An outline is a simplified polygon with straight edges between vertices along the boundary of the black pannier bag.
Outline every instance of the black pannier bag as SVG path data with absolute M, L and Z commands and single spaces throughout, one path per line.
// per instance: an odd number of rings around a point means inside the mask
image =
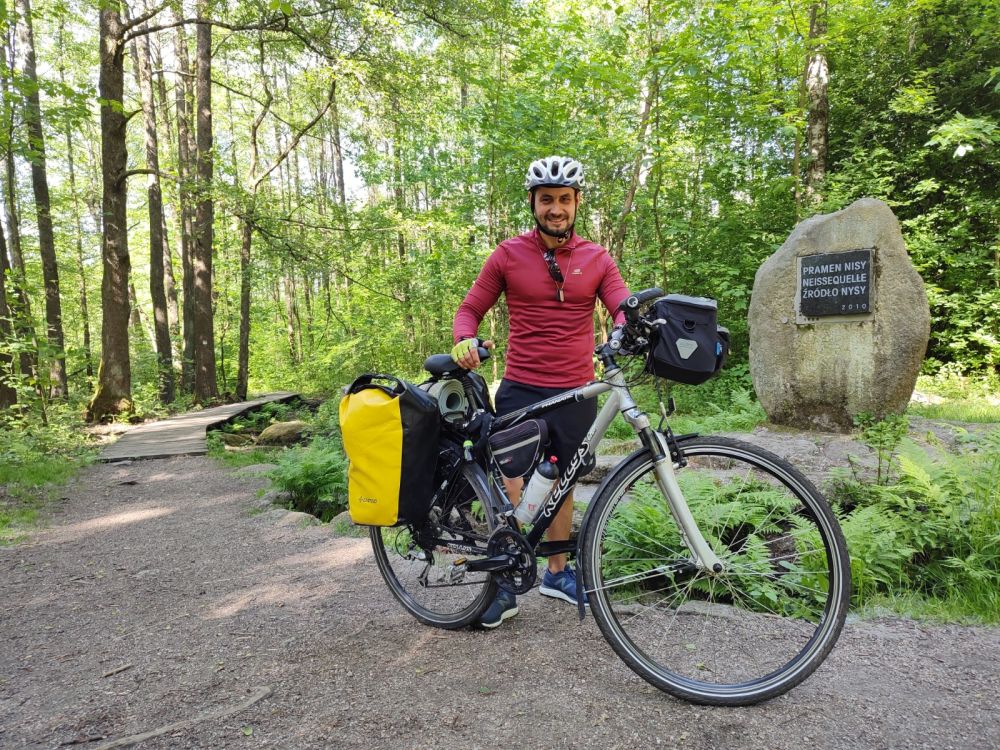
M 672 294 L 656 299 L 646 316 L 656 323 L 652 335 L 646 370 L 659 377 L 682 383 L 694 385 L 705 382 L 722 369 L 729 347 L 729 331 L 717 324 L 717 302 L 709 298 Z
M 388 375 L 367 374 L 359 377 L 347 388 L 340 404 L 340 422 L 345 452 L 349 460 L 348 479 L 349 511 L 353 522 L 360 525 L 389 526 L 420 522 L 426 517 L 434 491 L 434 479 L 437 462 L 440 419 L 437 401 L 415 385 Z
M 525 475 L 534 468 L 548 442 L 547 425 L 542 420 L 530 419 L 516 426 L 492 435 L 489 439 L 489 446 L 502 475 L 508 479 L 515 479 Z

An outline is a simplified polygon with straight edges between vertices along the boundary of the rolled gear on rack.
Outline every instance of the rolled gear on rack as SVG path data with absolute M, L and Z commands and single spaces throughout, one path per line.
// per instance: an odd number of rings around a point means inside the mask
M 413 384 L 388 375 L 367 374 L 359 377 L 346 389 L 339 409 L 344 448 L 350 462 L 348 473 L 349 512 L 353 523 L 374 526 L 392 526 L 419 522 L 426 516 L 433 494 L 440 425 L 438 401 Z

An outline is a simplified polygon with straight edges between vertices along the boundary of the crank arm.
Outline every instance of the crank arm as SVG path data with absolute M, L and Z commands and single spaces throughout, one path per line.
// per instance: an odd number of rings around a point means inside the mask
M 515 568 L 517 564 L 517 560 L 514 556 L 503 554 L 491 557 L 468 561 L 466 564 L 466 570 L 473 572 L 501 572 L 510 570 Z

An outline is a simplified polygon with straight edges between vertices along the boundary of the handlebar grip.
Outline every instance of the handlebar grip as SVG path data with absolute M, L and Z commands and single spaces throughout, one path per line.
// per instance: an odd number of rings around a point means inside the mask
M 477 352 L 481 363 L 482 362 L 490 358 L 491 355 L 489 350 L 483 347 L 477 347 Z
M 631 295 L 621 302 L 618 309 L 624 311 L 627 318 L 631 321 L 635 321 L 638 315 L 639 307 L 644 303 L 650 300 L 663 296 L 663 293 L 661 289 L 654 287 Z

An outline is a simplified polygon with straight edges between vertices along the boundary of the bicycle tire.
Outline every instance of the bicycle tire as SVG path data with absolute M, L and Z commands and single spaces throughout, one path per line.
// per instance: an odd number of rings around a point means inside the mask
M 850 600 L 850 564 L 845 541 L 837 520 L 820 492 L 786 461 L 755 446 L 725 438 L 695 438 L 680 444 L 687 463 L 676 476 L 702 533 L 726 568 L 716 575 L 695 567 L 655 480 L 652 459 L 645 450 L 632 455 L 611 473 L 597 493 L 584 536 L 581 565 L 592 612 L 607 642 L 634 672 L 661 690 L 693 703 L 724 706 L 750 705 L 781 695 L 808 677 L 826 658 L 842 630 Z
M 415 541 L 418 532 L 411 526 L 389 528 L 371 527 L 370 534 L 377 566 L 390 591 L 405 609 L 424 624 L 445 629 L 456 629 L 471 624 L 488 608 L 496 595 L 497 587 L 492 575 L 485 573 L 456 572 L 451 564 L 468 554 L 450 550 L 446 545 L 438 544 L 432 549 L 419 548 Z M 440 507 L 432 508 L 428 518 L 447 516 L 485 539 L 495 526 L 493 516 L 484 510 L 489 507 L 489 485 L 481 467 L 466 464 Z M 437 527 L 433 535 L 439 539 L 444 531 Z M 474 502 L 480 503 L 480 511 L 473 507 Z

